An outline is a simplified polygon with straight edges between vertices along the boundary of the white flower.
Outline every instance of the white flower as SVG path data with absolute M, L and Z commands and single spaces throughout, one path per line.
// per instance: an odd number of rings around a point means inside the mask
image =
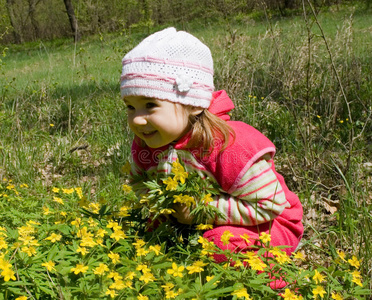
M 190 89 L 193 83 L 192 79 L 187 76 L 188 75 L 180 74 L 182 75 L 178 75 L 177 79 L 176 77 L 176 82 L 178 90 L 181 92 L 188 92 Z

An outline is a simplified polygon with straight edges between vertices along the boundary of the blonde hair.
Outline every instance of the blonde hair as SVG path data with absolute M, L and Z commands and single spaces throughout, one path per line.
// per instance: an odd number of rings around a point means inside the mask
M 219 151 L 223 151 L 228 146 L 231 141 L 229 136 L 232 136 L 232 142 L 235 138 L 235 133 L 233 129 L 228 125 L 226 121 L 221 119 L 207 110 L 208 109 L 204 109 L 201 113 L 195 116 L 189 114 L 189 119 L 192 125 L 192 130 L 190 139 L 186 146 L 188 148 L 198 148 L 203 147 L 202 155 L 206 155 L 211 153 L 216 145 L 222 145 Z

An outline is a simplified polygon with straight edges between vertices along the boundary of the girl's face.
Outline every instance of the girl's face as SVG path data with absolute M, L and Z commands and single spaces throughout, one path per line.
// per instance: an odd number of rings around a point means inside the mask
M 163 100 L 141 96 L 127 96 L 124 100 L 127 107 L 128 115 L 128 124 L 134 134 L 144 141 L 146 145 L 152 148 L 158 148 L 168 144 L 179 139 L 191 129 L 191 125 L 189 121 L 189 116 L 201 113 L 202 109 L 193 107 L 189 109 L 185 109 L 183 105 Z

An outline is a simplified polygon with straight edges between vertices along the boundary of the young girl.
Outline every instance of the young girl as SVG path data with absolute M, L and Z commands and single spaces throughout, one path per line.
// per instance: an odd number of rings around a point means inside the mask
M 290 255 L 296 248 L 303 234 L 302 215 L 302 207 L 297 196 L 288 189 L 282 176 L 276 172 L 273 160 L 276 148 L 264 135 L 249 125 L 239 121 L 230 121 L 227 113 L 235 107 L 225 91 L 214 92 L 213 77 L 213 61 L 209 48 L 196 38 L 187 33 L 170 27 L 149 36 L 127 54 L 122 61 L 121 94 L 127 107 L 129 125 L 135 136 L 132 147 L 132 175 L 161 173 L 165 176 L 171 172 L 171 163 L 177 160 L 182 161 L 187 171 L 196 171 L 218 183 L 221 193 L 209 204 L 218 208 L 226 218 L 216 217 L 209 222 L 214 228 L 205 232 L 204 237 L 222 249 L 229 249 L 233 251 L 246 251 L 258 238 L 262 232 L 270 233 L 272 246 L 286 245 L 285 251 Z M 192 224 L 193 220 L 188 207 L 179 204 L 174 215 L 180 223 Z M 221 240 L 221 235 L 227 230 L 233 235 L 226 246 Z M 222 261 L 226 258 L 222 255 L 214 257 L 218 261 Z M 247 243 L 245 233 L 251 238 L 251 243 Z M 137 182 L 133 182 L 134 189 Z

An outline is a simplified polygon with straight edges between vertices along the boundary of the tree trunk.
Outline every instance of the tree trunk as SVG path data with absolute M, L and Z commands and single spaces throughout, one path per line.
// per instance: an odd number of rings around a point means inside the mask
M 40 35 L 38 23 L 35 18 L 35 12 L 37 3 L 36 0 L 28 0 L 29 6 L 29 14 L 30 20 L 34 30 L 34 35 L 36 39 L 40 38 Z
M 23 38 L 18 28 L 17 22 L 16 22 L 14 13 L 13 8 L 13 6 L 14 0 L 6 0 L 7 5 L 7 9 L 11 25 L 13 29 L 13 32 L 14 42 L 18 44 L 23 43 Z
M 71 28 L 74 38 L 74 40 L 75 42 L 80 40 L 80 34 L 78 31 L 78 25 L 76 17 L 74 11 L 73 5 L 71 0 L 64 0 L 64 2 L 68 16 Z

